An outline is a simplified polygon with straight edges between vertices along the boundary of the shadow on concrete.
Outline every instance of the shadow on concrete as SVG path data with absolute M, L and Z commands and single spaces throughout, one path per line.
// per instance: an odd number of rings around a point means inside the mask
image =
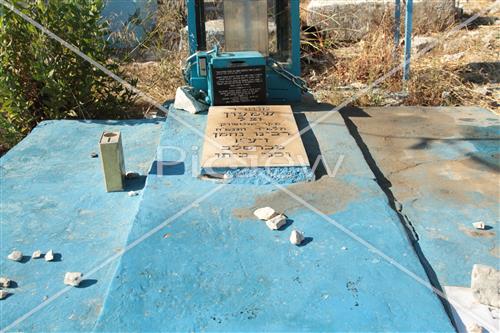
M 283 231 L 287 229 L 293 224 L 293 220 L 289 218 L 288 219 L 287 217 L 286 222 L 281 228 L 278 229 L 281 231 Z
M 83 279 L 77 287 L 78 288 L 87 288 L 97 283 L 99 281 L 95 279 L 85 279 L 84 281 Z
M 297 245 L 300 247 L 303 247 L 307 245 L 308 244 L 313 241 L 314 238 L 312 237 L 305 237 L 301 244 Z
M 183 175 L 185 172 L 185 166 L 184 162 L 176 161 L 154 161 L 149 174 L 154 175 L 162 176 Z
M 24 263 L 23 264 L 28 262 L 31 258 L 30 256 L 24 255 L 23 255 L 21 259 L 22 260 L 17 261 L 20 263 Z
M 301 136 L 306 152 L 310 165 L 312 168 L 318 160 L 318 165 L 314 171 L 315 175 L 315 179 L 318 180 L 323 176 L 327 175 L 327 171 L 321 157 L 321 152 L 318 141 L 314 133 L 313 129 L 308 129 L 310 130 L 305 131 Z M 301 131 L 309 126 L 309 123 L 305 115 L 301 113 L 296 113 L 294 114 L 298 127 L 299 131 Z
M 140 175 L 139 177 L 131 179 L 125 179 L 125 182 L 124 191 L 136 191 L 141 190 L 145 187 L 145 183 L 147 178 L 148 177 L 144 175 Z

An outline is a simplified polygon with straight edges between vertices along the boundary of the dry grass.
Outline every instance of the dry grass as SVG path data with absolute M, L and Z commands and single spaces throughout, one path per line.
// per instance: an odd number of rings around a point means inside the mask
M 408 97 L 394 101 L 394 92 L 402 91 L 402 81 L 400 72 L 387 79 L 370 93 L 358 99 L 355 104 L 361 106 L 370 106 L 394 104 L 440 106 L 438 105 L 478 105 L 498 111 L 499 87 L 495 80 L 495 64 L 491 70 L 482 68 L 476 69 L 470 63 L 491 64 L 498 63 L 498 50 L 500 49 L 497 26 L 479 24 L 454 33 L 427 54 L 411 61 L 411 78 L 407 86 Z M 373 17 L 372 28 L 362 40 L 356 43 L 342 44 L 331 37 L 313 45 L 314 61 L 304 66 L 303 75 L 318 97 L 323 101 L 337 105 L 356 93 L 357 89 L 362 88 L 380 78 L 402 61 L 402 44 L 394 57 L 392 23 L 392 12 L 387 11 Z M 124 66 L 130 78 L 138 78 L 138 87 L 159 101 L 164 101 L 173 98 L 177 87 L 183 84 L 181 68 L 185 55 L 175 51 L 168 51 L 160 61 L 128 64 Z M 141 47 L 150 51 L 158 50 L 165 51 L 177 47 L 180 28 L 185 25 L 184 10 L 181 0 L 164 0 L 164 4 L 160 6 L 158 23 L 155 30 Z M 441 38 L 453 25 L 432 26 L 422 21 L 416 28 L 417 33 L 437 38 Z M 464 5 L 465 13 L 472 13 L 483 9 L 492 4 L 491 0 L 471 0 Z M 307 0 L 301 3 L 301 17 L 305 19 Z M 486 94 L 479 92 L 477 88 L 486 86 L 491 91 Z M 489 17 L 499 17 L 500 13 L 490 12 Z M 140 105 L 144 112 L 148 112 L 149 107 Z M 479 80 L 469 80 L 474 75 L 479 76 Z M 489 22 L 492 20 L 483 18 L 481 22 Z
M 498 111 L 498 53 L 500 49 L 498 31 L 498 26 L 481 24 L 453 33 L 430 52 L 418 58 L 413 58 L 411 66 L 411 78 L 407 86 L 408 96 L 395 104 L 436 106 L 445 105 L 478 105 Z M 386 74 L 397 64 L 403 62 L 401 46 L 397 52 L 397 62 L 394 57 L 392 25 L 391 13 L 386 12 L 363 39 L 357 43 L 343 47 L 323 50 L 323 54 L 330 54 L 330 61 L 319 65 L 306 66 L 305 76 L 309 83 L 317 92 L 317 96 L 323 101 L 337 105 L 355 94 L 357 89 L 362 88 Z M 370 93 L 353 103 L 360 106 L 386 105 L 394 103 L 394 92 L 402 90 L 401 72 L 399 72 L 386 80 Z M 437 27 L 425 31 L 427 35 L 440 39 L 455 25 L 450 25 L 442 33 L 443 27 Z M 499 12 L 489 12 L 490 19 L 483 18 L 482 22 L 492 22 L 492 17 L 498 17 Z M 474 2 L 475 11 L 483 9 L 492 1 L 484 1 L 483 7 Z M 486 94 L 480 87 L 490 89 Z

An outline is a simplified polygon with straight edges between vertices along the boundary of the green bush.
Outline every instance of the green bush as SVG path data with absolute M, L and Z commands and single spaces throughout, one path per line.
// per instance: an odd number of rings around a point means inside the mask
M 0 144 L 4 149 L 13 145 L 29 132 L 38 122 L 49 119 L 76 118 L 127 118 L 126 110 L 135 97 L 131 92 L 123 89 L 121 85 L 60 44 L 44 34 L 34 26 L 6 8 L 0 8 Z M 21 1 L 15 0 L 14 6 L 66 41 L 74 45 L 87 55 L 119 75 L 118 65 L 111 60 L 110 48 L 106 39 L 109 33 L 107 22 L 101 18 L 102 0 L 59 0 L 51 1 L 41 0 Z

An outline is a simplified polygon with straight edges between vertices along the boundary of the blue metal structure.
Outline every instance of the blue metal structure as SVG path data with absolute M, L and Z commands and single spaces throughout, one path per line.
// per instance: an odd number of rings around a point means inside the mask
M 412 29 L 413 17 L 413 0 L 407 0 L 406 3 L 405 27 L 405 52 L 404 57 L 403 80 L 408 81 L 410 77 L 411 50 Z
M 396 57 L 397 53 L 397 50 L 399 46 L 400 40 L 400 32 L 401 12 L 401 0 L 395 0 L 395 9 L 394 16 L 395 14 L 394 29 L 394 54 Z
M 293 103 L 300 102 L 302 93 L 305 88 L 305 83 L 300 78 L 301 71 L 300 60 L 300 25 L 299 0 L 283 0 L 265 1 L 267 12 L 272 14 L 276 28 L 276 48 L 274 52 L 269 50 L 271 42 L 267 46 L 269 52 L 260 52 L 254 49 L 246 49 L 237 51 L 220 49 L 218 45 L 207 45 L 205 26 L 205 2 L 201 0 L 187 0 L 188 17 L 189 53 L 185 70 L 185 78 L 188 84 L 207 93 L 207 102 L 212 105 L 231 104 L 261 104 L 265 103 L 274 104 Z M 261 85 L 257 88 L 262 90 L 261 94 L 249 98 L 238 96 L 224 101 L 218 100 L 217 96 L 219 87 L 216 76 L 216 70 L 222 71 L 228 69 L 235 70 L 237 76 L 246 70 L 255 69 L 254 77 L 261 75 Z M 251 6 L 251 0 L 239 0 Z M 245 19 L 246 13 L 242 11 L 241 21 Z M 246 32 L 250 37 L 253 32 Z M 246 76 L 242 76 L 244 81 Z

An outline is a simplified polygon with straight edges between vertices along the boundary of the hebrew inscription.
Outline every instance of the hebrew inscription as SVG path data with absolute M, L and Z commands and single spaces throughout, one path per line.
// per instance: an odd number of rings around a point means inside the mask
M 285 166 L 309 166 L 308 159 L 290 106 L 219 106 L 211 107 L 209 111 L 202 157 L 202 168 L 227 167 L 262 167 Z

